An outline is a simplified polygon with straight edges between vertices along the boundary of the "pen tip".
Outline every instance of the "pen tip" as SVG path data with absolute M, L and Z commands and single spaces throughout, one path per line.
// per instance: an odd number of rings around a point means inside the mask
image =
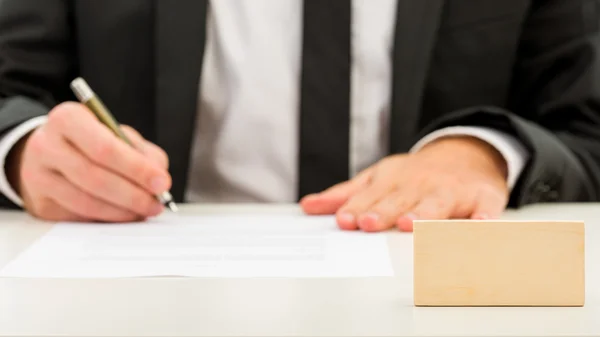
M 178 208 L 176 204 L 172 201 L 167 204 L 169 208 L 172 212 L 178 212 Z

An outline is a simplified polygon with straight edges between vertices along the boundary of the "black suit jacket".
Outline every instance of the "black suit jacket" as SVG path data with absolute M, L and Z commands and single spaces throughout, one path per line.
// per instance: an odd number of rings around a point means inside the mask
M 399 0 L 394 34 L 390 144 L 391 153 L 405 152 L 423 135 L 438 128 L 454 125 L 489 126 L 515 135 L 530 151 L 531 157 L 512 194 L 509 206 L 548 201 L 600 201 L 600 99 L 598 65 L 598 3 L 593 0 Z M 57 103 L 73 99 L 68 83 L 77 76 L 85 77 L 123 124 L 130 124 L 169 153 L 174 181 L 173 194 L 179 202 L 184 195 L 204 47 L 206 1 L 190 0 L 3 0 L 0 4 L 0 131 L 5 131 L 32 117 L 45 114 Z M 2 205 L 11 205 L 4 199 Z

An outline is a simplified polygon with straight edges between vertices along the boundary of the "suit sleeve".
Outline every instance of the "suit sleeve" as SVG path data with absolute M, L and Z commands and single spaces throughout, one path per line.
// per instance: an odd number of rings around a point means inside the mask
M 0 135 L 5 134 L 14 127 L 30 119 L 47 114 L 50 109 L 66 97 L 69 80 L 73 72 L 73 63 L 70 57 L 73 41 L 70 36 L 70 15 L 65 0 L 1 0 L 0 5 Z M 11 202 L 5 197 L 0 195 L 0 207 L 17 207 Z
M 598 25 L 600 21 L 597 0 L 535 0 L 532 4 L 529 14 L 521 33 L 519 50 L 515 63 L 509 103 L 506 109 L 489 106 L 475 107 L 451 113 L 433 122 L 423 131 L 423 135 L 444 127 L 459 125 L 489 127 L 516 136 L 531 154 L 510 197 L 509 208 L 540 202 L 600 202 L 600 87 Z

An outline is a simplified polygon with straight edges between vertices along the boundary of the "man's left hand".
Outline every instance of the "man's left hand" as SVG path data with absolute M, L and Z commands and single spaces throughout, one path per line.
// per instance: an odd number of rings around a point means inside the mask
M 306 214 L 335 214 L 340 229 L 351 230 L 359 229 L 370 232 L 382 231 L 396 226 L 402 231 L 412 231 L 412 221 L 416 219 L 438 219 L 467 218 L 478 219 L 495 218 L 501 215 L 507 205 L 509 194 L 506 180 L 507 168 L 503 157 L 490 145 L 476 138 L 466 136 L 442 138 L 431 143 L 414 153 L 393 155 L 385 158 L 359 174 L 355 178 L 332 187 L 320 193 L 306 196 L 300 203 Z

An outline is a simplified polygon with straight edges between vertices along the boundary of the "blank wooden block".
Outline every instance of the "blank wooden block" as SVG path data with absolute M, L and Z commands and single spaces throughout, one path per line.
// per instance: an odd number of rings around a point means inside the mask
M 441 220 L 437 221 L 414 221 L 414 302 L 415 306 L 583 306 L 585 294 L 584 251 L 584 222 L 568 221 Z

